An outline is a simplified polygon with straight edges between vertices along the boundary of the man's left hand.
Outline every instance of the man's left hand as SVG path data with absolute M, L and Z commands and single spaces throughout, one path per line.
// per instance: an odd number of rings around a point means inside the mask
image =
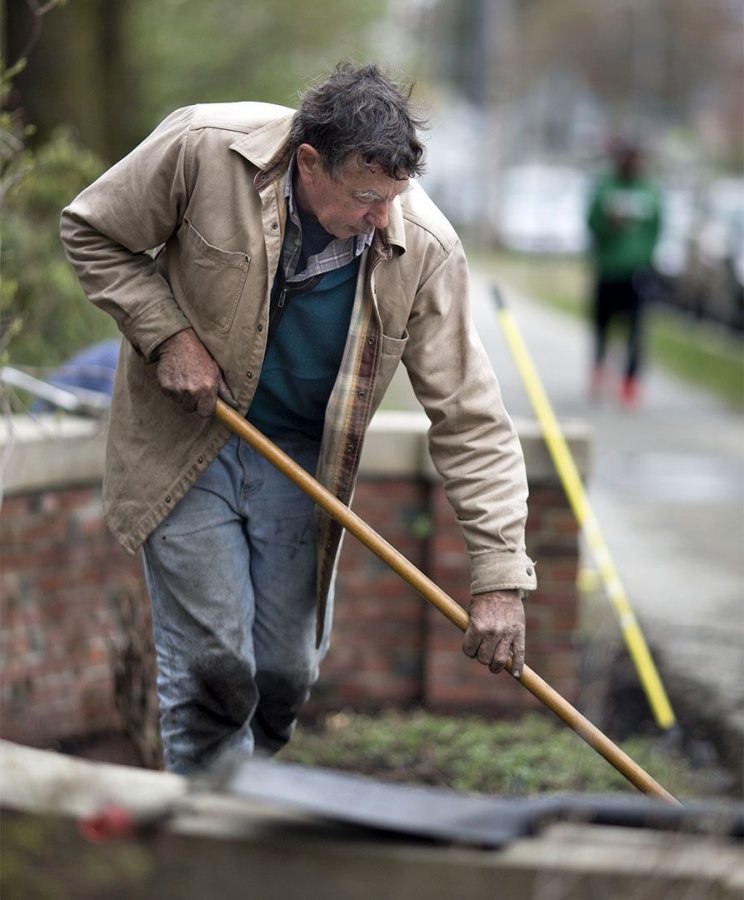
M 503 670 L 510 655 L 512 659 L 512 675 L 519 677 L 524 667 L 525 647 L 525 614 L 519 590 L 502 590 L 472 596 L 469 610 L 470 622 L 465 634 L 463 649 L 465 654 L 488 666 L 492 672 L 497 673 Z

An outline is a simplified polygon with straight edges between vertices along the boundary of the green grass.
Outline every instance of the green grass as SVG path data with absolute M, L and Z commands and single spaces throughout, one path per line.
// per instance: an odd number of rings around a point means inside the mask
M 488 721 L 479 717 L 444 717 L 419 711 L 411 713 L 388 711 L 375 716 L 342 712 L 329 716 L 316 729 L 299 728 L 291 743 L 280 753 L 279 760 L 355 772 L 401 783 L 437 785 L 461 791 L 512 796 L 532 795 L 546 792 L 635 793 L 637 789 L 567 727 L 545 715 L 530 714 L 517 721 Z M 625 743 L 623 749 L 663 786 L 677 796 L 701 796 L 712 791 L 713 773 L 692 770 L 686 759 L 669 749 L 663 749 L 650 738 L 636 738 Z
M 714 326 L 688 318 L 672 310 L 654 306 L 648 317 L 648 341 L 651 360 L 690 383 L 707 390 L 740 411 L 744 410 L 744 354 L 741 339 Z M 497 282 L 501 280 L 527 295 L 557 310 L 576 317 L 585 318 L 590 287 L 589 271 L 584 259 L 572 257 L 530 257 L 502 252 L 486 253 L 472 250 L 469 255 L 473 264 Z
M 562 312 L 584 317 L 590 288 L 590 278 L 587 266 L 581 258 L 562 256 L 529 256 L 500 251 L 488 252 L 469 250 L 468 255 L 470 262 L 495 282 L 509 284 L 519 291 Z
M 744 409 L 744 355 L 741 342 L 726 335 L 717 335 L 715 329 L 707 328 L 701 324 L 656 308 L 651 314 L 649 325 L 650 350 L 652 357 L 667 369 L 687 381 L 712 392 L 740 411 Z

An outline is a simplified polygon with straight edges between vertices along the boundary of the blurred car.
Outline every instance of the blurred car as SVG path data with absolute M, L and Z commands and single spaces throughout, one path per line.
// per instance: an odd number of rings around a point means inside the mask
M 585 221 L 589 187 L 588 178 L 575 168 L 534 163 L 511 167 L 503 173 L 492 218 L 497 239 L 506 248 L 526 253 L 575 254 L 583 252 L 588 247 L 589 237 Z
M 695 198 L 692 190 L 678 187 L 662 189 L 662 222 L 661 231 L 654 255 L 654 267 L 671 291 L 685 268 L 691 231 L 694 219 L 695 207 Z
M 674 280 L 674 303 L 697 317 L 716 322 L 738 332 L 744 331 L 744 178 L 722 178 L 713 182 L 705 193 L 694 214 L 690 228 L 683 263 Z

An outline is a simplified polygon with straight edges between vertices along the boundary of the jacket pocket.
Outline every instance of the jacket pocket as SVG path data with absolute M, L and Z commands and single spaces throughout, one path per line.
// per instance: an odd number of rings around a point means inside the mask
M 216 326 L 220 332 L 226 333 L 232 325 L 250 266 L 251 257 L 244 253 L 220 249 L 207 241 L 186 218 L 180 234 L 182 273 L 183 271 L 182 289 L 190 312 L 200 319 L 205 320 Z
M 372 409 L 376 410 L 379 405 L 390 382 L 399 364 L 409 337 L 408 332 L 404 331 L 402 338 L 393 338 L 383 334 L 379 367 L 375 381 L 372 402 Z

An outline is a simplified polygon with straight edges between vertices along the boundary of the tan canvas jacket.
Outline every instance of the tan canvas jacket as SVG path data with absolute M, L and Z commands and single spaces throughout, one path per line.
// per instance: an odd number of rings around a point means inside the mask
M 221 423 L 184 412 L 160 391 L 151 357 L 160 342 L 191 325 L 221 368 L 242 412 L 248 411 L 260 374 L 266 343 L 270 288 L 279 262 L 286 215 L 283 191 L 288 161 L 287 139 L 292 109 L 247 102 L 193 106 L 173 112 L 146 140 L 77 197 L 62 213 L 61 232 L 65 249 L 90 300 L 115 318 L 125 338 L 113 392 L 104 484 L 104 510 L 109 527 L 129 552 L 135 551 L 213 459 L 230 435 Z M 521 448 L 502 402 L 492 367 L 470 322 L 467 266 L 457 234 L 417 184 L 392 204 L 388 229 L 378 233 L 364 257 L 342 365 L 327 410 L 317 478 L 341 500 L 350 503 L 367 425 L 401 359 L 430 421 L 430 451 L 462 529 L 471 562 L 471 593 L 504 588 L 534 589 L 536 575 L 524 545 L 527 487 Z M 320 623 L 340 543 L 340 526 L 319 515 L 318 590 Z

